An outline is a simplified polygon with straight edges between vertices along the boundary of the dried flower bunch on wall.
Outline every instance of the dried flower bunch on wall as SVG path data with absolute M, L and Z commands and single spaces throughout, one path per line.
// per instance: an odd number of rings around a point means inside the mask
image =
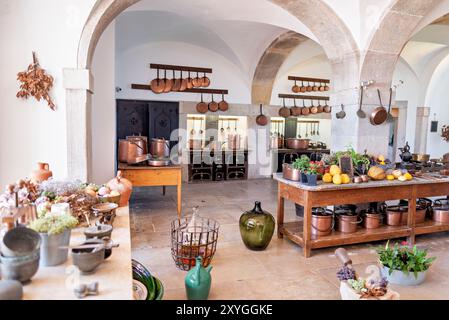
M 443 126 L 442 129 L 442 135 L 441 135 L 445 141 L 449 142 L 449 126 Z
M 19 72 L 17 76 L 17 80 L 21 82 L 20 89 L 16 96 L 19 98 L 23 98 L 27 99 L 30 95 L 31 96 L 35 97 L 39 102 L 42 98 L 47 101 L 49 107 L 53 110 L 55 110 L 55 105 L 52 100 L 49 94 L 50 91 L 53 86 L 53 77 L 47 74 L 45 70 L 41 68 L 36 57 L 35 51 L 33 54 L 33 62 L 29 65 L 27 71 Z

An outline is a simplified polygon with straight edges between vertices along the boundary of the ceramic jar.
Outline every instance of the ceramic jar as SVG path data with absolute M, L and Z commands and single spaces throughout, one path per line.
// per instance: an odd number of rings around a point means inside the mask
M 250 211 L 243 213 L 239 221 L 240 231 L 242 239 L 247 248 L 251 250 L 260 251 L 266 249 L 270 242 L 272 238 L 274 232 L 275 226 L 275 220 L 273 216 L 268 212 L 262 210 L 260 202 L 256 202 L 254 208 Z
M 185 285 L 186 293 L 188 300 L 207 300 L 210 291 L 211 285 L 211 277 L 210 273 L 213 266 L 209 266 L 205 269 L 202 264 L 202 259 L 200 256 L 196 258 L 196 263 L 195 267 L 188 272 L 185 278 Z
M 109 190 L 115 190 L 119 192 L 121 196 L 120 197 L 119 206 L 122 207 L 127 206 L 132 192 L 132 184 L 129 180 L 122 177 L 122 172 L 119 170 L 116 177 L 108 182 L 107 186 L 111 189 Z
M 38 163 L 38 169 L 34 170 L 31 175 L 31 180 L 35 183 L 39 183 L 48 180 L 51 176 L 52 178 L 52 171 L 50 171 L 48 163 Z

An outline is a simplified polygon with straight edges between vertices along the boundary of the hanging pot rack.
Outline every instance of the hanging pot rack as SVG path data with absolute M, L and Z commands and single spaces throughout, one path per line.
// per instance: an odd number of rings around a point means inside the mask
M 229 94 L 229 90 L 225 89 L 217 89 L 197 88 L 193 88 L 191 89 L 187 89 L 182 93 L 195 93 L 210 94 L 214 94 L 221 95 L 219 94 L 227 95 Z M 151 85 L 139 84 L 131 84 L 131 88 L 133 89 L 140 90 L 147 90 L 151 91 Z
M 304 100 L 321 101 L 330 101 L 330 97 L 322 96 L 312 96 L 302 95 L 284 94 L 279 94 L 278 97 L 282 99 Z

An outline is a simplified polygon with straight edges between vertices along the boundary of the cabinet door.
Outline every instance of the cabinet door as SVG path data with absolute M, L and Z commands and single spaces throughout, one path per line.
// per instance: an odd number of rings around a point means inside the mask
M 166 140 L 170 140 L 171 133 L 175 130 L 179 128 L 179 103 L 175 102 L 148 102 L 149 110 L 149 138 L 165 138 Z M 176 136 L 176 140 L 170 142 L 171 147 L 175 144 L 178 139 Z
M 117 100 L 116 106 L 117 110 L 117 117 L 116 121 L 117 125 L 117 139 L 123 139 L 127 136 L 138 135 L 142 135 L 147 136 L 148 132 L 148 102 L 143 101 L 129 100 Z

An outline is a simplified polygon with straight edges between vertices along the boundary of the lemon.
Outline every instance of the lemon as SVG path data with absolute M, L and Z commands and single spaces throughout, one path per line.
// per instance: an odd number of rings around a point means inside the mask
M 409 173 L 405 173 L 407 174 L 404 174 L 404 176 L 408 181 L 413 180 L 413 176 Z
M 335 165 L 332 165 L 330 169 L 330 173 L 332 176 L 339 175 L 341 174 L 341 170 L 339 166 Z
M 333 183 L 336 185 L 341 185 L 343 183 L 342 178 L 343 177 L 339 174 L 335 174 L 333 177 Z
M 391 181 L 395 180 L 395 176 L 393 175 L 387 175 L 387 180 Z
M 407 180 L 407 178 L 405 176 L 401 176 L 397 179 L 402 182 L 408 181 Z
M 333 179 L 332 175 L 329 173 L 325 173 L 327 174 L 324 174 L 323 178 L 323 182 L 326 183 L 332 183 Z
M 350 177 L 346 174 L 342 174 L 341 177 L 343 185 L 344 184 L 349 184 L 351 181 Z

